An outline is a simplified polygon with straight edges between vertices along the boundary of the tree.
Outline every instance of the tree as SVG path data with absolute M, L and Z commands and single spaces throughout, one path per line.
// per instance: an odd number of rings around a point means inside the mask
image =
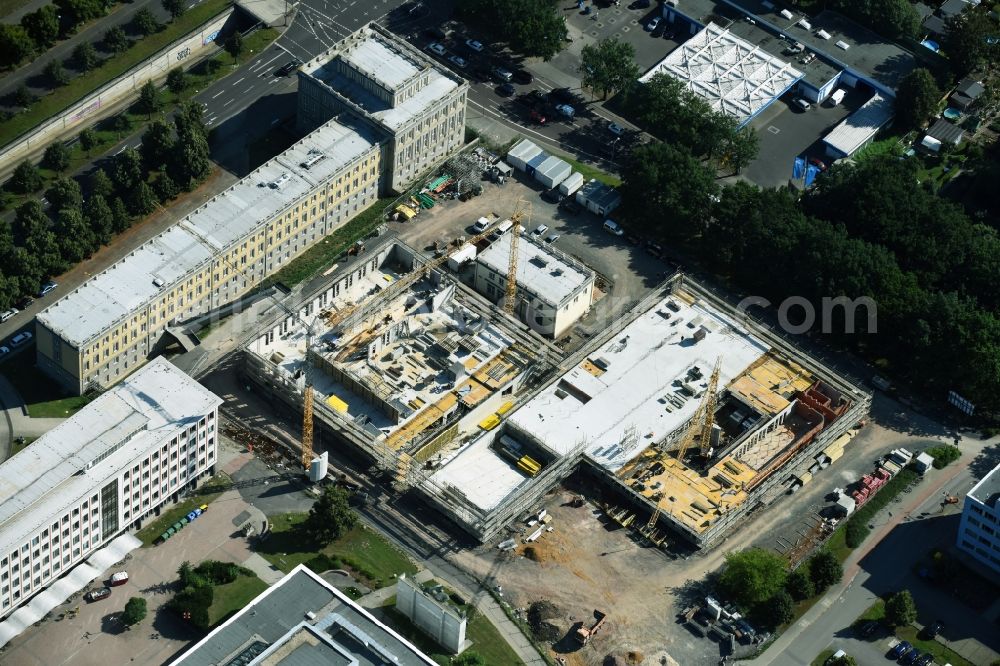
M 882 35 L 891 39 L 914 38 L 917 34 L 920 22 L 920 16 L 908 0 L 866 0 L 862 2 L 855 0 L 837 0 L 833 7 Z
M 81 208 L 83 200 L 81 189 L 78 183 L 72 178 L 61 177 L 54 181 L 46 192 L 46 197 L 51 208 L 58 211 L 66 208 L 79 209 Z
M 91 42 L 82 42 L 75 47 L 73 51 L 73 60 L 77 69 L 82 72 L 88 72 L 99 66 L 101 62 L 96 50 Z
M 54 4 L 58 7 L 65 23 L 73 28 L 87 21 L 104 15 L 106 8 L 101 0 L 55 0 Z
M 25 194 L 29 194 L 38 190 L 42 187 L 43 181 L 37 167 L 27 160 L 24 160 L 17 166 L 8 182 L 8 188 L 16 193 Z
M 62 86 L 68 83 L 70 79 L 69 75 L 63 65 L 61 60 L 57 59 L 52 59 L 45 65 L 44 72 L 45 76 L 50 80 L 53 86 Z
M 897 89 L 896 122 L 899 127 L 906 131 L 922 127 L 930 117 L 934 114 L 941 99 L 942 95 L 930 71 L 925 68 L 916 68 L 907 74 L 901 81 Z
M 168 172 L 179 186 L 187 190 L 211 171 L 211 163 L 209 157 L 210 150 L 207 139 L 207 133 L 202 120 L 203 109 L 200 104 L 188 101 L 182 104 L 174 118 L 175 127 L 177 132 L 176 148 L 172 153 L 172 158 L 168 166 Z
M 22 203 L 16 210 L 11 230 L 13 243 L 20 246 L 27 245 L 30 237 L 36 234 L 38 229 L 47 229 L 49 221 L 39 201 L 33 199 Z
M 102 41 L 104 48 L 109 52 L 115 54 L 120 54 L 128 50 L 132 44 L 121 26 L 114 26 L 105 31 Z
M 176 94 L 180 94 L 187 86 L 186 74 L 182 67 L 177 67 L 170 70 L 167 75 L 166 84 L 169 90 Z
M 80 144 L 84 151 L 88 153 L 98 145 L 98 137 L 95 131 L 91 128 L 84 128 L 78 136 Z
M 139 181 L 137 185 L 129 192 L 128 199 L 128 208 L 131 214 L 138 217 L 143 217 L 153 212 L 157 207 L 159 203 L 157 196 L 149 185 L 144 181 Z
M 180 189 L 173 179 L 166 173 L 162 173 L 157 176 L 152 185 L 153 190 L 160 202 L 165 204 L 174 198 L 179 194 Z
M 794 601 L 802 601 L 813 596 L 815 592 L 807 567 L 800 567 L 789 574 L 786 580 L 785 588 Z
M 176 144 L 173 135 L 173 129 L 165 120 L 159 119 L 150 124 L 143 135 L 140 150 L 145 168 L 152 171 L 159 170 L 170 161 Z
M 70 160 L 70 153 L 68 148 L 61 141 L 58 141 L 48 146 L 45 151 L 41 162 L 42 166 L 57 172 L 61 172 L 68 168 Z
M 773 597 L 784 585 L 786 577 L 786 560 L 773 552 L 759 548 L 753 548 L 726 555 L 726 565 L 719 577 L 718 584 L 723 596 L 732 600 L 746 610 Z
M 976 7 L 971 7 L 951 18 L 947 23 L 947 29 L 941 46 L 948 57 L 949 64 L 957 77 L 961 77 L 983 67 L 990 62 L 997 62 L 1000 49 L 1000 44 L 989 43 L 988 39 L 995 36 L 997 32 L 995 24 L 989 15 L 990 7 L 987 3 Z
M 353 527 L 357 521 L 357 516 L 349 505 L 347 492 L 341 487 L 328 485 L 323 488 L 323 492 L 310 509 L 309 514 L 303 525 L 304 530 L 319 543 L 325 545 L 339 538 Z
M 120 233 L 128 229 L 131 225 L 131 217 L 122 199 L 116 196 L 111 200 L 112 222 L 115 233 Z
M 121 621 L 128 626 L 133 626 L 139 623 L 146 617 L 147 611 L 147 605 L 145 599 L 140 597 L 133 597 L 128 600 L 121 616 Z
M 605 100 L 610 92 L 620 90 L 632 84 L 638 78 L 639 70 L 634 59 L 635 52 L 632 45 L 617 38 L 603 39 L 595 44 L 585 46 L 582 50 L 580 70 L 583 74 L 582 81 L 583 86 L 599 92 Z
M 164 9 L 170 14 L 173 19 L 176 19 L 183 15 L 186 10 L 184 0 L 161 0 L 161 3 Z
M 720 161 L 725 165 L 732 168 L 734 174 L 738 174 L 747 166 L 755 160 L 759 152 L 759 139 L 757 134 L 750 126 L 733 131 L 726 139 Z
M 19 25 L 0 24 L 0 66 L 7 68 L 14 67 L 34 52 L 35 44 L 25 29 Z
M 857 663 L 854 657 L 848 654 L 837 657 L 832 657 L 826 662 L 826 666 L 857 666 Z
M 148 36 L 154 34 L 160 30 L 161 26 L 158 22 L 155 17 L 149 9 L 144 7 L 137 12 L 133 19 L 133 25 L 137 32 L 144 36 Z
M 114 184 L 103 168 L 98 168 L 90 175 L 88 184 L 91 196 L 98 195 L 108 198 L 114 193 Z
M 138 151 L 132 148 L 127 148 L 114 156 L 110 176 L 118 192 L 123 194 L 130 192 L 143 179 L 142 160 Z
M 452 666 L 487 666 L 486 660 L 480 654 L 473 650 L 467 650 L 451 661 Z
M 501 3 L 490 0 L 467 0 L 456 6 L 461 17 L 502 40 L 514 45 L 524 54 L 549 59 L 561 50 L 567 38 L 567 31 L 564 18 L 557 14 L 555 0 L 510 0 Z
M 817 593 L 822 593 L 831 586 L 840 582 L 843 576 L 843 566 L 829 550 L 821 550 L 808 560 L 809 574 Z
M 244 50 L 244 41 L 242 36 L 238 30 L 232 33 L 224 42 L 224 47 L 228 54 L 232 56 L 237 63 Z
M 71 264 L 77 263 L 90 256 L 97 246 L 95 237 L 89 226 L 84 219 L 81 210 L 77 209 L 66 208 L 58 211 L 55 218 L 54 231 L 62 258 Z
M 758 624 L 772 631 L 778 627 L 791 621 L 794 616 L 794 602 L 791 596 L 782 589 L 777 592 L 768 599 L 754 607 L 752 615 Z
M 39 48 L 47 49 L 59 38 L 59 18 L 57 8 L 53 5 L 45 5 L 34 12 L 28 13 L 21 18 L 20 24 Z
M 160 100 L 158 91 L 152 81 L 147 81 L 140 90 L 140 95 L 136 105 L 138 110 L 143 113 L 146 113 L 149 118 L 162 107 L 162 100 Z
M 102 245 L 107 245 L 110 241 L 114 234 L 114 219 L 111 209 L 103 195 L 93 195 L 84 204 L 83 213 L 96 241 Z
M 23 82 L 15 91 L 13 95 L 13 100 L 16 105 L 26 109 L 32 105 L 37 99 L 37 98 Z
M 894 627 L 905 626 L 913 623 L 917 617 L 917 610 L 909 590 L 903 590 L 891 596 L 885 603 L 885 620 L 890 626 Z
M 132 124 L 127 114 L 122 113 L 113 117 L 110 122 L 111 129 L 118 133 L 120 138 L 122 133 L 127 132 L 131 129 Z

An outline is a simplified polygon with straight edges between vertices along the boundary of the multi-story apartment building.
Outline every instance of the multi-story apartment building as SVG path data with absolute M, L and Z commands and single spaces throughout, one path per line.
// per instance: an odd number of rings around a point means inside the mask
M 406 42 L 373 24 L 358 31 L 299 70 L 298 121 L 301 130 L 308 131 L 337 115 L 346 112 L 364 119 L 388 138 L 383 162 L 386 188 L 401 193 L 422 173 L 463 144 L 468 83 L 447 68 L 442 67 Z
M 179 492 L 213 470 L 217 457 L 217 409 L 222 400 L 162 358 L 153 362 L 0 465 L 0 618 L 5 617 L 124 531 L 138 527 L 143 520 L 177 497 Z
M 36 317 L 37 362 L 44 371 L 78 395 L 93 386 L 108 388 L 143 364 L 161 346 L 169 326 L 235 300 L 376 200 L 380 190 L 381 141 L 371 128 L 350 118 L 330 121 L 205 204 L 104 271 L 96 275 Z
M 182 220 L 63 298 L 36 317 L 37 365 L 74 393 L 112 386 L 156 353 L 170 334 L 169 326 L 232 302 L 376 200 L 382 189 L 401 190 L 426 168 L 462 145 L 468 83 L 432 62 L 406 43 L 377 28 L 368 27 L 353 34 L 329 53 L 313 61 L 311 74 L 300 74 L 299 123 L 309 134 Z
M 595 273 L 578 261 L 532 235 L 524 234 L 519 240 L 517 247 L 517 296 L 514 313 L 531 328 L 542 335 L 559 337 L 590 309 L 594 296 Z M 476 258 L 474 280 L 475 289 L 497 304 L 505 298 L 510 258 L 511 232 L 506 232 Z
M 959 548 L 994 571 L 1000 574 L 1000 466 L 997 466 L 971 489 L 966 496 L 957 541 Z

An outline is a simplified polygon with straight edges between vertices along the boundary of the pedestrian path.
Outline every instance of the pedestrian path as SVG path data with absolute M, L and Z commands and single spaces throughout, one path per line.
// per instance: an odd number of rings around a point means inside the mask
M 273 585 L 282 579 L 285 574 L 257 553 L 252 553 L 242 565 L 256 574 L 262 580 L 269 585 Z
M 37 438 L 61 423 L 66 419 L 58 418 L 31 418 L 28 414 L 23 400 L 12 384 L 4 376 L 0 374 L 0 462 L 7 459 L 13 453 L 12 443 L 18 437 Z

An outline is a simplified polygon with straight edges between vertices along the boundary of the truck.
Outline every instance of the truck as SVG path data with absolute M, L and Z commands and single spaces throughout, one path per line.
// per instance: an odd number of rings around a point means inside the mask
M 122 571 L 112 574 L 110 581 L 110 586 L 120 586 L 125 584 L 129 581 L 129 576 L 127 572 Z
M 578 644 L 582 646 L 586 646 L 594 635 L 596 635 L 606 621 L 607 615 L 599 610 L 595 609 L 593 613 L 594 618 L 594 622 L 589 628 L 581 624 L 574 633 L 574 637 Z

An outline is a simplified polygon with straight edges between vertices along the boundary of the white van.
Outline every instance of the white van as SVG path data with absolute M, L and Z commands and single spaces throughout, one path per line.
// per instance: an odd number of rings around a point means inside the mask
M 608 219 L 603 223 L 603 229 L 607 232 L 612 234 L 616 236 L 622 236 L 624 233 L 623 229 L 617 223 L 612 220 Z
M 491 235 L 494 238 L 499 238 L 503 234 L 510 230 L 514 223 L 510 220 L 504 220 L 496 227 L 494 231 Z
M 477 221 L 473 226 L 473 231 L 478 234 L 486 230 L 490 225 L 490 220 L 485 217 L 480 217 Z
M 834 107 L 840 104 L 844 99 L 846 95 L 846 90 L 839 88 L 830 95 L 829 100 L 830 107 Z

